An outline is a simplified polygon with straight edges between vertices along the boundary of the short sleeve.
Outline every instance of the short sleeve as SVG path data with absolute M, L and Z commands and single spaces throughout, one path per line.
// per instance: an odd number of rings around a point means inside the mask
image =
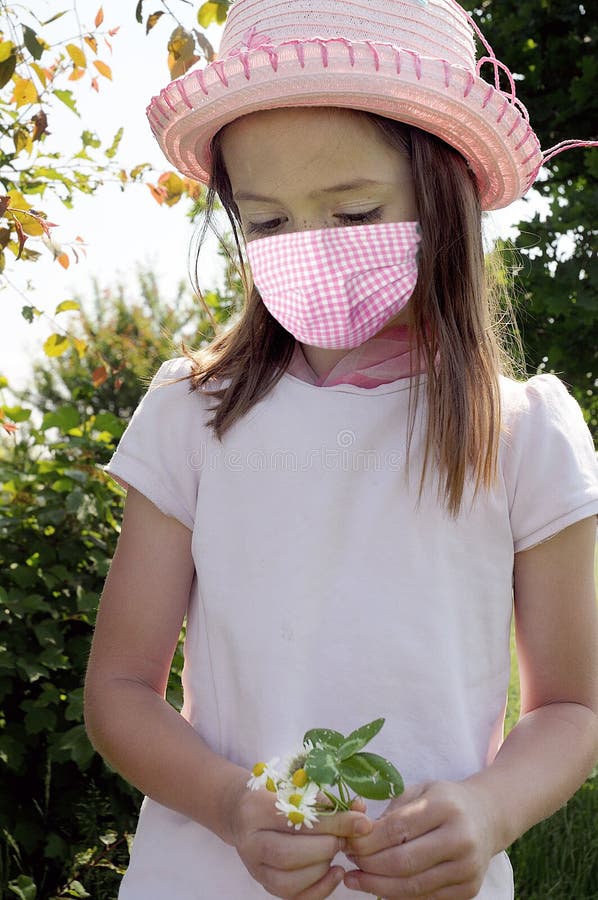
M 132 486 L 146 496 L 165 514 L 175 518 L 191 530 L 194 526 L 198 487 L 198 467 L 193 464 L 204 419 L 201 395 L 190 393 L 190 380 L 168 383 L 171 379 L 180 378 L 190 373 L 190 361 L 184 356 L 163 363 L 153 378 L 147 391 L 140 401 L 110 461 L 102 468 L 125 488 Z
M 598 513 L 598 463 L 591 434 L 587 426 L 580 406 L 559 378 L 550 373 L 532 377 L 525 385 L 518 385 L 523 391 L 517 402 L 510 433 L 504 471 L 509 499 L 511 527 L 515 552 L 525 550 L 553 536 L 564 528 L 582 519 Z

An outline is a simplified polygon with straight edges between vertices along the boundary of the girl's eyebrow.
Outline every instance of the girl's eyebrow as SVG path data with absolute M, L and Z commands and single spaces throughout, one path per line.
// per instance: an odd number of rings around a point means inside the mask
M 312 199 L 323 194 L 344 193 L 370 186 L 381 186 L 386 183 L 370 179 L 360 178 L 349 182 L 340 184 L 329 187 L 315 190 L 308 196 Z M 244 191 L 240 191 L 234 194 L 234 198 L 237 203 L 240 201 L 255 201 L 262 202 L 281 203 L 279 199 Z

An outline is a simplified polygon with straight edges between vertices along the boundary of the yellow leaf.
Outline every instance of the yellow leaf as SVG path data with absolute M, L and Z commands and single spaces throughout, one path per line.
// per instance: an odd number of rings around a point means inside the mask
M 44 342 L 43 349 L 45 353 L 48 357 L 57 357 L 63 354 L 69 348 L 69 340 L 67 336 L 54 333 Z
M 86 70 L 81 68 L 74 68 L 69 77 L 68 80 L 73 81 L 79 80 L 80 78 L 84 76 Z
M 80 339 L 72 337 L 71 339 L 72 343 L 76 350 L 78 354 L 80 359 L 82 359 L 88 346 L 86 342 Z
M 80 304 L 76 301 L 70 300 L 66 300 L 58 304 L 55 311 L 55 314 L 70 310 L 80 310 Z
M 103 7 L 101 5 L 95 17 L 95 27 L 98 28 L 103 23 L 104 19 Z
M 9 205 L 12 209 L 23 210 L 28 210 L 32 207 L 25 199 L 21 192 L 15 189 L 8 191 L 7 195 L 9 199 Z
M 217 21 L 219 9 L 219 4 L 216 2 L 205 2 L 200 8 L 198 12 L 198 21 L 201 27 L 206 28 Z
M 24 233 L 30 236 L 39 236 L 44 233 L 44 229 L 37 219 L 32 215 L 25 212 L 12 212 L 14 219 L 18 220 L 22 227 Z
M 175 172 L 168 172 L 160 176 L 158 183 L 166 189 L 166 196 L 164 201 L 169 207 L 177 204 L 181 198 L 184 188 L 184 182 Z
M 104 62 L 100 60 L 95 60 L 94 65 L 100 73 L 100 74 L 109 79 L 112 80 L 112 72 L 110 67 Z
M 95 37 L 91 35 L 84 37 L 84 40 L 87 44 L 93 51 L 93 52 L 97 54 L 97 49 L 98 45 Z
M 87 63 L 84 51 L 79 46 L 72 44 L 67 44 L 66 47 L 67 52 L 76 67 L 85 68 Z
M 45 72 L 37 62 L 31 61 L 30 65 L 33 69 L 37 75 L 44 89 L 47 85 L 47 78 Z
M 194 52 L 195 50 L 195 41 L 193 35 L 186 31 L 182 26 L 178 26 L 172 33 L 168 45 L 168 63 L 171 79 L 178 78 L 191 68 L 198 59 Z
M 0 42 L 0 62 L 4 61 L 12 54 L 14 46 L 13 42 L 9 40 Z
M 33 80 L 20 77 L 17 77 L 11 102 L 15 103 L 18 108 L 25 105 L 38 102 L 39 98 Z

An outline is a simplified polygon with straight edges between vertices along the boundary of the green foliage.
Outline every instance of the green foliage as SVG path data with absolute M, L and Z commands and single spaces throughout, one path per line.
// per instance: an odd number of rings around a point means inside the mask
M 89 346 L 83 358 L 73 349 L 36 367 L 35 391 L 22 392 L 17 403 L 1 405 L 4 423 L 11 419 L 16 430 L 0 446 L 0 782 L 0 895 L 45 897 L 93 896 L 94 900 L 112 900 L 128 858 L 128 842 L 135 827 L 140 794 L 96 755 L 86 736 L 83 720 L 83 683 L 97 606 L 118 536 L 124 491 L 100 469 L 110 456 L 160 359 L 172 357 L 174 337 L 183 335 L 190 344 L 198 340 L 197 316 L 179 292 L 173 308 L 160 299 L 153 275 L 140 274 L 142 303 L 128 311 L 122 288 L 117 298 L 96 289 L 95 317 L 74 309 Z M 178 648 L 166 696 L 177 709 L 182 705 L 180 678 L 183 656 Z M 105 362 L 106 378 L 96 377 L 99 359 Z M 1 399 L 8 388 L 4 378 L 0 383 Z
M 544 223 L 537 214 L 530 223 L 522 223 L 515 246 L 523 261 L 520 283 L 521 303 L 518 313 L 529 371 L 554 371 L 570 385 L 576 398 L 583 408 L 594 436 L 598 437 L 598 260 L 595 250 L 598 233 L 598 149 L 575 149 L 555 157 L 546 167 L 547 180 L 535 183 L 540 194 L 551 201 L 551 214 Z M 541 3 L 536 0 L 465 0 L 464 7 L 475 12 L 496 55 L 521 77 L 517 82 L 517 94 L 529 109 L 530 119 L 544 150 L 566 139 L 595 140 L 598 117 L 598 94 L 596 90 L 598 23 L 592 4 L 581 4 L 575 0 L 553 0 Z M 564 234 L 574 244 L 572 252 L 563 241 Z M 490 79 L 490 65 L 481 74 Z

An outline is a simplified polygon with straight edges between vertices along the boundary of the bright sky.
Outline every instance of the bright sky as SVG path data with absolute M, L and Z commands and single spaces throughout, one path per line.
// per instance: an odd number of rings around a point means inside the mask
M 64 312 L 51 322 L 56 306 L 65 299 L 79 299 L 89 308 L 93 296 L 92 279 L 97 278 L 100 288 L 115 287 L 119 282 L 128 285 L 132 303 L 137 289 L 136 271 L 139 264 L 147 264 L 156 272 L 164 299 L 174 298 L 179 281 L 188 282 L 187 259 L 193 227 L 185 215 L 187 204 L 183 202 L 173 208 L 159 207 L 146 185 L 129 185 L 123 193 L 117 184 L 107 184 L 91 196 L 75 195 L 74 210 L 70 210 L 48 192 L 42 203 L 51 221 L 60 225 L 52 231 L 56 240 L 70 242 L 79 234 L 87 241 L 87 257 L 65 271 L 34 238 L 29 245 L 44 254 L 35 264 L 10 261 L 5 272 L 10 284 L 0 275 L 0 372 L 16 387 L 23 387 L 29 378 L 31 359 L 42 357 L 45 338 L 69 322 Z M 148 126 L 144 111 L 151 97 L 170 81 L 166 58 L 166 42 L 175 24 L 166 14 L 146 38 L 145 29 L 135 21 L 133 0 L 103 0 L 105 30 L 121 25 L 119 33 L 111 39 L 113 54 L 104 46 L 98 56 L 112 67 L 113 82 L 99 76 L 100 94 L 89 88 L 89 77 L 74 85 L 81 119 L 57 100 L 49 116 L 49 137 L 44 148 L 69 155 L 78 152 L 82 130 L 95 131 L 105 147 L 110 145 L 116 131 L 124 125 L 124 134 L 117 158 L 120 167 L 128 169 L 147 161 L 156 167 L 155 180 L 160 172 L 171 168 L 162 154 Z M 487 239 L 512 233 L 512 223 L 533 215 L 535 204 L 522 201 L 489 217 Z M 27 17 L 22 19 L 50 42 L 70 37 L 78 44 L 76 19 L 72 10 L 60 20 L 43 28 Z M 73 8 L 72 0 L 30 0 L 18 9 L 31 8 L 42 22 L 60 10 Z M 83 33 L 92 28 L 100 0 L 77 0 L 76 5 Z M 47 313 L 29 325 L 20 314 L 23 305 L 33 305 Z M 207 34 L 217 47 L 220 29 L 213 27 Z M 180 4 L 173 4 L 173 12 L 182 8 Z

